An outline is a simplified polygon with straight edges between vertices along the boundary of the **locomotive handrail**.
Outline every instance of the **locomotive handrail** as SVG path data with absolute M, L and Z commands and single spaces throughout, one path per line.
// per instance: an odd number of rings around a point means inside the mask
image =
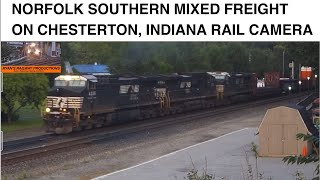
M 171 108 L 171 100 L 170 95 L 168 90 L 167 96 L 168 104 L 168 108 Z

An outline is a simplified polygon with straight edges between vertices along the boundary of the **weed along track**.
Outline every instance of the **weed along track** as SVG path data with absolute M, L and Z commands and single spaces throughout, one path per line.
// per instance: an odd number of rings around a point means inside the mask
M 71 151 L 90 146 L 96 143 L 99 143 L 110 140 L 110 138 L 114 138 L 133 133 L 138 133 L 142 131 L 149 131 L 156 129 L 183 123 L 220 115 L 227 113 L 240 111 L 246 108 L 255 107 L 277 102 L 305 96 L 305 94 L 295 94 L 291 95 L 262 100 L 218 108 L 214 110 L 204 110 L 195 112 L 191 112 L 181 115 L 174 115 L 164 118 L 157 118 L 135 122 L 133 123 L 114 126 L 96 129 L 89 131 L 83 131 L 67 135 L 47 135 L 19 140 L 6 142 L 4 145 L 4 152 L 2 155 L 2 166 L 8 166 L 21 162 L 45 156 L 47 156 L 63 152 Z

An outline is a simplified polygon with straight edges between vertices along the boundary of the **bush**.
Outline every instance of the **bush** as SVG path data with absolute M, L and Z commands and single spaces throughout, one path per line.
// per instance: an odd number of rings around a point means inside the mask
M 313 178 L 313 180 L 318 180 L 319 178 L 319 148 L 318 150 L 319 144 L 319 137 L 312 135 L 299 133 L 296 136 L 298 140 L 303 139 L 303 141 L 307 141 L 312 143 L 314 148 L 314 153 L 309 155 L 310 156 L 288 156 L 283 158 L 283 161 L 289 165 L 289 164 L 293 164 L 295 163 L 299 165 L 303 164 L 314 163 L 318 163 L 314 172 L 316 176 L 316 177 Z

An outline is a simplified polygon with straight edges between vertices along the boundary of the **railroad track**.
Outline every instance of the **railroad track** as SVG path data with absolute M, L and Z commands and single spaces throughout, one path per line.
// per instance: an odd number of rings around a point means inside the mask
M 21 139 L 5 142 L 3 144 L 3 153 L 4 153 L 20 149 L 26 148 L 37 145 L 41 143 L 47 142 L 50 135 L 39 135 L 41 136 L 36 136 L 28 138 Z
M 60 58 L 44 58 L 42 59 L 38 60 L 40 61 L 34 61 L 30 62 L 29 66 L 30 65 L 46 66 L 60 66 L 61 64 Z
M 5 65 L 16 66 L 21 66 L 19 65 L 28 66 L 60 66 L 61 64 L 60 58 L 52 57 L 41 57 L 43 58 L 35 59 L 25 58 L 19 61 L 15 61 L 6 63 Z
M 177 124 L 184 122 L 194 121 L 196 119 L 201 119 L 224 114 L 240 110 L 246 108 L 254 107 L 258 106 L 301 97 L 306 96 L 306 94 L 300 94 L 296 94 L 257 101 L 234 105 L 226 107 L 216 108 L 214 111 L 210 110 L 204 110 L 200 112 L 194 113 L 188 113 L 184 115 L 179 115 L 171 116 L 164 118 L 156 118 L 152 120 L 145 120 L 132 123 L 124 125 L 107 127 L 106 129 L 103 128 L 95 134 L 89 134 L 84 133 L 81 137 L 68 138 L 64 140 L 49 142 L 50 136 L 46 135 L 42 137 L 35 138 L 28 141 L 23 141 L 14 143 L 12 142 L 8 142 L 4 144 L 4 151 L 2 154 L 2 165 L 5 166 L 32 159 L 44 155 L 54 154 L 68 150 L 84 147 L 99 142 L 108 140 L 110 138 L 133 133 L 160 128 Z M 44 143 L 27 147 L 23 149 L 15 148 L 11 148 L 11 150 L 5 149 L 11 146 L 12 147 L 24 147 L 20 144 L 26 144 L 34 142 L 39 142 L 41 138 Z M 94 130 L 97 131 L 98 129 Z

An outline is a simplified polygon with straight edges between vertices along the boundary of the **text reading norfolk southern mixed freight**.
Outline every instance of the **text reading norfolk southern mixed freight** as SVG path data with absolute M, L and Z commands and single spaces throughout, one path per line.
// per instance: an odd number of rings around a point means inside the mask
M 110 15 L 125 14 L 173 14 L 218 14 L 218 13 L 227 15 L 232 14 L 236 15 L 243 14 L 252 14 L 254 15 L 259 14 L 263 15 L 268 14 L 286 14 L 286 10 L 288 6 L 288 3 L 228 3 L 221 4 L 215 3 L 177 3 L 173 4 L 165 3 L 89 3 L 91 4 L 77 3 L 73 4 L 69 3 L 12 3 L 12 15 L 20 14 L 18 15 L 25 14 L 29 15 L 32 14 L 38 14 L 45 15 L 43 14 L 71 15 L 75 15 L 88 14 L 92 15 L 99 14 L 105 15 L 110 14 Z

